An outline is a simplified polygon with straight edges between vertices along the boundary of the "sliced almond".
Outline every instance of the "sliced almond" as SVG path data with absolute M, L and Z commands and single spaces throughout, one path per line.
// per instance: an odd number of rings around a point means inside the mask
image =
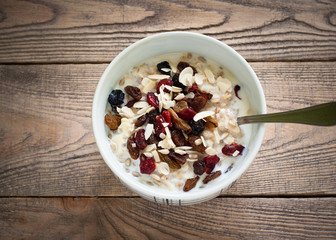
M 154 75 L 149 75 L 148 78 L 151 79 L 156 80 L 160 80 L 165 79 L 170 77 L 170 75 L 156 74 Z
M 169 150 L 167 149 L 161 149 L 157 151 L 159 152 L 166 155 L 169 154 Z
M 217 85 L 220 92 L 224 93 L 229 90 L 232 86 L 232 84 L 230 80 L 226 78 L 224 78 L 220 76 L 217 79 Z
M 187 67 L 185 68 L 181 71 L 181 72 L 179 76 L 179 83 L 180 81 L 183 85 L 187 86 L 191 86 L 190 83 L 191 82 L 193 81 L 191 80 L 193 76 L 193 69 L 191 67 Z
M 152 124 L 147 124 L 145 131 L 145 140 L 149 140 L 148 139 L 151 135 L 153 131 L 154 127 L 154 125 Z
M 155 160 L 155 162 L 160 162 L 161 161 L 157 151 L 155 149 L 152 153 Z
M 165 139 L 166 137 L 167 136 L 163 133 L 160 133 L 159 137 L 162 139 Z
M 199 121 L 197 120 L 203 119 L 209 116 L 211 116 L 215 114 L 213 111 L 203 111 L 198 113 L 193 117 L 194 122 L 195 121 Z
M 209 68 L 205 68 L 207 69 L 204 69 L 204 73 L 209 83 L 213 84 L 214 82 L 215 84 L 215 79 L 214 75 L 210 69 Z
M 206 142 L 203 136 L 201 136 L 201 139 L 204 146 L 207 147 Z
M 198 147 L 198 145 L 202 144 L 202 139 L 197 139 L 196 141 L 195 139 L 195 143 Z
M 135 108 L 144 108 L 148 106 L 149 106 L 148 102 L 143 101 L 139 101 L 137 102 L 132 106 Z
M 175 149 L 175 152 L 181 155 L 184 155 L 188 153 L 184 151 L 179 149 Z
M 153 154 L 149 152 L 145 152 L 143 153 L 146 157 L 150 158 L 153 157 Z
M 157 169 L 160 174 L 167 175 L 170 173 L 170 169 L 168 164 L 165 162 L 161 162 L 157 165 Z
M 194 79 L 196 83 L 196 84 L 201 85 L 203 84 L 205 77 L 203 74 L 197 73 L 196 75 L 195 73 Z
M 151 152 L 156 149 L 156 144 L 149 144 L 151 145 L 147 145 L 147 147 L 143 150 L 146 152 Z
M 171 87 L 172 92 L 180 92 L 183 90 L 181 88 L 174 86 Z
M 177 100 L 181 100 L 186 97 L 185 96 L 183 93 L 182 93 L 178 94 L 174 99 Z

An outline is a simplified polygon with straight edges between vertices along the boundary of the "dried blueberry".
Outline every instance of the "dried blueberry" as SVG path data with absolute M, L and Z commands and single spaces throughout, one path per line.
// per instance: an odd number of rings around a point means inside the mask
M 189 126 L 190 125 L 192 129 L 191 133 L 194 135 L 200 135 L 203 131 L 205 128 L 205 123 L 202 119 L 197 121 L 192 120 L 189 122 Z
M 122 105 L 124 101 L 125 95 L 123 91 L 119 89 L 114 89 L 116 90 L 112 90 L 110 94 L 109 93 L 108 101 L 111 105 L 112 106 L 117 106 Z
M 164 62 L 161 62 L 157 64 L 157 68 L 159 72 L 166 75 L 170 75 L 171 73 L 171 68 L 168 62 L 166 61 L 162 61 Z
M 187 87 L 183 84 L 180 82 L 179 81 L 179 73 L 175 73 L 177 74 L 174 74 L 173 78 L 172 76 L 173 86 L 175 86 L 180 88 L 184 91 L 186 91 L 186 89 Z

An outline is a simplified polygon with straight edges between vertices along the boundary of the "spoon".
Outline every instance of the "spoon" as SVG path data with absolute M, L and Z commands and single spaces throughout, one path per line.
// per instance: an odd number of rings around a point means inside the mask
M 239 125 L 251 123 L 279 122 L 293 123 L 297 123 L 313 125 L 324 126 L 329 126 L 336 125 L 336 102 L 328 102 L 330 103 L 325 103 L 301 109 L 283 112 L 269 114 L 253 115 L 248 116 L 238 117 L 237 121 Z

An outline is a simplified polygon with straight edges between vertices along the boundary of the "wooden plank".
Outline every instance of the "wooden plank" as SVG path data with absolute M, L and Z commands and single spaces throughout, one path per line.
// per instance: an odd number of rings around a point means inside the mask
M 133 195 L 115 179 L 98 152 L 91 129 L 91 105 L 96 84 L 107 64 L 82 64 L 47 65 L 0 65 L 0 196 L 129 196 Z M 245 175 L 226 194 L 238 196 L 245 195 L 320 195 L 336 193 L 335 165 L 336 147 L 336 126 L 327 128 L 289 124 L 268 124 L 264 143 L 256 159 Z M 336 101 L 336 62 L 309 62 L 305 63 L 251 63 L 260 79 L 265 91 L 269 112 L 288 110 L 329 101 Z
M 219 198 L 199 205 L 174 207 L 155 204 L 139 198 L 116 199 L 112 198 L 95 199 L 81 198 L 30 198 L 26 199 L 6 198 L 0 198 L 0 239 L 7 239 L 141 239 L 278 239 L 282 238 L 291 239 L 336 239 L 336 198 L 310 198 L 306 199 L 288 198 Z
M 45 1 L 39 1 L 1 0 L 0 5 L 0 63 L 79 62 L 84 63 L 91 62 L 110 62 L 118 53 L 131 44 L 144 37 L 156 33 L 176 30 L 197 32 L 209 35 L 228 44 L 249 60 L 258 61 L 291 60 L 336 60 L 336 3 L 330 0 L 322 1 L 279 1 L 275 2 L 262 0 L 225 2 L 212 0 L 194 1 L 190 0 L 180 1 L 146 0 L 132 1 L 125 0 L 109 2 L 105 1 L 92 1 L 86 0 L 79 3 L 75 0 Z

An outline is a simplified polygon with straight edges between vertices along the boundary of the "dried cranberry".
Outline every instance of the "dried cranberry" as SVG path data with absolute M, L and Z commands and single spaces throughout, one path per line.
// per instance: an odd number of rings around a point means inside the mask
M 171 67 L 169 63 L 170 62 L 164 61 L 162 62 L 161 62 L 157 64 L 157 68 L 159 72 L 166 75 L 170 75 L 171 71 Z M 166 71 L 166 69 L 169 69 L 169 71 Z
M 210 155 L 212 156 L 208 156 L 203 158 L 203 162 L 205 163 L 206 169 L 206 173 L 209 174 L 210 174 L 215 167 L 216 165 L 219 161 L 220 160 L 218 156 L 216 155 Z
M 163 85 L 173 86 L 173 81 L 169 79 L 162 79 L 157 85 L 157 89 L 156 87 L 157 93 L 160 93 L 160 87 Z M 164 92 L 170 92 L 165 88 L 164 88 Z
M 184 92 L 185 91 L 187 87 L 179 81 L 179 73 L 175 73 L 177 74 L 174 74 L 172 78 L 173 83 L 173 87 L 174 86 L 181 88 Z
M 148 113 L 147 112 L 148 121 L 149 123 L 154 124 L 156 121 L 156 116 L 160 115 L 159 114 L 159 112 L 156 108 L 155 110 L 153 110 Z
M 140 172 L 143 174 L 150 174 L 155 170 L 156 166 L 156 164 L 154 158 L 148 158 L 144 156 L 144 154 L 143 153 L 140 157 Z
M 165 122 L 169 124 L 168 127 L 172 127 L 172 123 L 171 118 L 169 111 L 166 110 L 162 112 L 162 115 L 165 121 Z
M 198 90 L 198 85 L 195 83 L 191 84 L 193 85 L 188 89 L 188 92 L 196 92 L 194 91 Z
M 179 117 L 183 119 L 189 121 L 187 120 L 191 120 L 196 114 L 196 112 L 190 107 L 186 108 L 188 109 L 183 110 L 178 113 Z
M 242 155 L 242 151 L 243 151 L 245 147 L 239 144 L 239 146 L 237 143 L 233 143 L 229 145 L 225 145 L 222 149 L 222 153 L 225 155 L 229 156 L 233 156 L 233 154 L 237 151 L 239 152 L 238 155 Z
M 241 87 L 239 85 L 235 85 L 234 89 L 235 95 L 237 98 L 241 100 L 241 99 L 238 95 L 238 91 L 239 91 Z
M 194 135 L 199 135 L 204 131 L 205 127 L 205 122 L 201 119 L 197 121 L 192 120 L 189 122 L 189 126 L 190 125 L 192 129 L 191 133 Z
M 162 133 L 165 133 L 165 129 L 163 125 L 164 122 L 165 124 L 165 120 L 162 115 L 160 115 L 156 117 L 156 121 L 154 125 L 155 134 L 158 136 Z
M 148 92 L 147 95 L 147 100 L 149 104 L 156 108 L 159 108 L 159 101 L 157 97 L 154 93 L 155 92 Z
M 130 108 L 133 107 L 133 106 L 138 100 L 133 99 L 129 101 L 124 105 Z
M 135 136 L 135 142 L 138 149 L 142 150 L 146 148 L 147 146 L 147 144 L 145 138 L 145 129 L 142 129 L 138 130 L 138 131 Z
M 206 168 L 205 163 L 201 160 L 199 160 L 193 163 L 194 174 L 195 173 L 197 175 L 201 175 L 205 172 Z

